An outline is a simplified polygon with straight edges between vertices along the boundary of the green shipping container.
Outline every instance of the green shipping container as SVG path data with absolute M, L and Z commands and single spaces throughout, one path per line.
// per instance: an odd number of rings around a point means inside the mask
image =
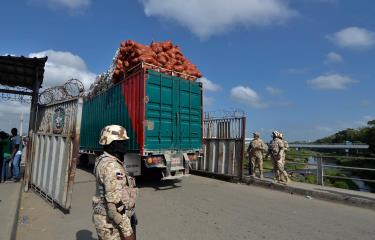
M 81 150 L 90 151 L 101 151 L 102 149 L 98 142 L 101 130 L 107 125 L 117 124 L 125 127 L 130 138 L 128 142 L 129 151 L 144 156 L 151 154 L 163 153 L 167 151 L 178 152 L 192 152 L 201 150 L 202 140 L 202 84 L 198 82 L 189 81 L 182 78 L 161 73 L 151 70 L 146 70 L 143 68 L 130 75 L 123 81 L 100 94 L 84 101 L 81 126 Z

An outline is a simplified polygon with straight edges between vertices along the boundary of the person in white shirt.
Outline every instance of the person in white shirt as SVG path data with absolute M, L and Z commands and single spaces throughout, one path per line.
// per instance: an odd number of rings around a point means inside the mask
M 12 180 L 16 182 L 20 181 L 21 176 L 20 171 L 20 164 L 22 153 L 21 149 L 22 145 L 21 137 L 18 134 L 18 132 L 16 128 L 13 128 L 11 131 L 12 135 L 11 140 L 12 146 L 12 150 L 10 158 L 12 162 Z

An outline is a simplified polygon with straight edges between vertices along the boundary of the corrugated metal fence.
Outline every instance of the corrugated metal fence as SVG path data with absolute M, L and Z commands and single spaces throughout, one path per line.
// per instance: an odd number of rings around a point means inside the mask
M 246 117 L 231 117 L 233 118 L 209 119 L 205 119 L 203 125 L 203 157 L 198 159 L 196 163 L 192 164 L 192 169 L 205 172 L 222 175 L 229 175 L 227 176 L 242 178 L 243 170 L 243 161 L 245 137 Z
M 77 157 L 79 146 L 79 130 L 81 115 L 81 111 L 82 101 L 77 98 L 54 104 L 42 106 L 38 108 L 36 125 L 31 143 L 32 147 L 30 166 L 30 177 L 29 181 L 31 188 L 40 194 L 44 198 L 54 204 L 57 204 L 64 209 L 69 210 L 71 203 L 72 187 L 74 179 Z

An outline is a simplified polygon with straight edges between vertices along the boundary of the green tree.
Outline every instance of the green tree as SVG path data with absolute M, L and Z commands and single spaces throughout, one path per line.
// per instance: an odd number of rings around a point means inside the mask
M 344 143 L 348 141 L 355 143 L 365 143 L 369 145 L 369 148 L 370 152 L 375 153 L 375 120 L 372 120 L 367 123 L 368 126 L 357 129 L 348 128 L 348 129 L 340 131 L 330 136 L 320 139 L 316 140 L 316 143 Z

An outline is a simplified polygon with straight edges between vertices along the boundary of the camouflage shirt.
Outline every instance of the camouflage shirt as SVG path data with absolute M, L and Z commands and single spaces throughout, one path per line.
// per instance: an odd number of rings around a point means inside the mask
M 248 153 L 251 158 L 251 156 L 262 157 L 263 153 L 267 151 L 267 145 L 260 139 L 255 139 L 251 141 L 247 150 Z
M 281 159 L 284 153 L 285 148 L 284 141 L 278 138 L 274 138 L 270 143 L 270 152 L 273 158 L 278 160 Z
M 105 152 L 101 156 L 96 159 L 94 172 L 96 176 L 96 196 L 94 197 L 94 201 L 99 200 L 100 204 L 108 205 L 104 209 L 109 210 L 109 203 L 115 204 L 118 212 L 122 215 L 122 220 L 119 226 L 118 226 L 124 236 L 130 236 L 132 233 L 132 229 L 129 216 L 123 213 L 121 213 L 124 208 L 123 199 L 123 191 L 127 186 L 127 178 L 125 169 L 120 161 L 115 157 Z M 98 215 L 94 215 L 94 221 L 97 231 L 99 228 L 98 236 L 100 233 L 103 239 L 120 239 L 118 233 L 119 230 L 112 227 L 113 222 L 108 220 L 108 216 Z M 111 238 L 103 236 L 106 228 L 116 229 L 109 232 Z
M 100 157 L 96 159 L 95 168 L 95 173 L 97 180 L 97 187 L 96 196 L 101 199 L 105 198 L 106 202 L 111 203 L 117 204 L 121 201 L 122 193 L 123 188 L 127 186 L 126 172 L 121 162 L 115 157 L 105 152 Z M 99 189 L 103 186 L 103 190 Z

